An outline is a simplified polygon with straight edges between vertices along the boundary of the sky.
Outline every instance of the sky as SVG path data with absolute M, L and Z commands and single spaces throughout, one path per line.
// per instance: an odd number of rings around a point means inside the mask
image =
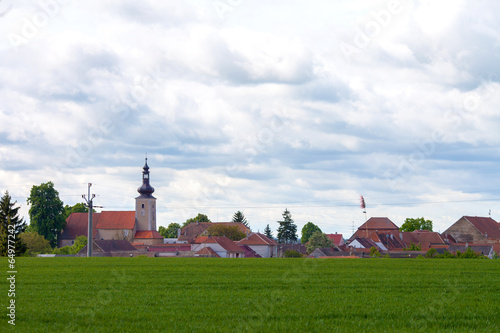
M 21 207 L 21 215 L 29 222 L 27 199 L 32 186 L 52 181 L 65 205 L 79 203 L 90 182 L 101 210 L 133 210 L 146 153 L 157 200 L 157 226 L 180 223 L 203 212 L 213 221 L 230 221 L 235 211 L 242 210 L 254 231 L 262 231 L 269 224 L 275 235 L 284 210 L 289 209 L 299 230 L 310 220 L 327 233 L 342 233 L 347 239 L 366 217 L 388 217 L 399 227 L 406 218 L 424 217 L 433 221 L 435 231 L 443 231 L 464 215 L 489 216 L 500 221 L 500 184 L 498 168 L 500 152 L 500 1 L 299 1 L 295 0 L 145 1 L 90 0 L 83 2 L 63 0 L 22 1 L 0 0 L 0 192 L 8 191 Z M 359 203 L 362 194 L 368 207 L 364 215 Z

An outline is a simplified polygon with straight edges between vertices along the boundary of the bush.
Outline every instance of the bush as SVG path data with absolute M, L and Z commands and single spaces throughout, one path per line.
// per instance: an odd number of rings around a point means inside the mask
M 298 258 L 302 257 L 300 253 L 296 250 L 287 250 L 286 252 L 285 250 L 284 257 L 287 258 Z
M 379 257 L 381 256 L 379 250 L 374 247 L 371 247 L 370 252 L 370 256 L 373 257 Z
M 427 253 L 425 255 L 426 258 L 434 258 L 436 256 L 437 250 L 434 248 L 430 248 L 432 249 L 429 249 Z

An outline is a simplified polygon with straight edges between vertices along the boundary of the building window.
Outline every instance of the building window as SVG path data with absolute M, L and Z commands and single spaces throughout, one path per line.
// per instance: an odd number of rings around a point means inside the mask
M 143 203 L 142 206 L 143 209 L 145 207 Z
M 71 244 L 74 244 L 74 240 L 73 241 L 72 239 Z

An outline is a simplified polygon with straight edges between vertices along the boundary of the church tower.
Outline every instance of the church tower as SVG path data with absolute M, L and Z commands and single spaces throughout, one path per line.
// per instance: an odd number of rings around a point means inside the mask
M 138 189 L 140 196 L 136 198 L 136 204 L 135 215 L 137 223 L 137 231 L 156 231 L 156 198 L 152 196 L 154 189 L 150 184 L 150 175 L 146 157 L 144 168 L 143 166 L 142 185 Z

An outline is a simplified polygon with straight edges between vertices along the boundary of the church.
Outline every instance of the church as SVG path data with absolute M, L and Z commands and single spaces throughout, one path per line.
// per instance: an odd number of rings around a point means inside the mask
M 138 245 L 154 245 L 163 244 L 163 237 L 157 232 L 156 225 L 156 199 L 153 195 L 154 189 L 150 184 L 150 173 L 146 158 L 142 174 L 142 184 L 138 189 L 139 195 L 135 200 L 135 211 L 103 211 L 99 213 L 93 213 L 93 240 L 125 240 Z M 60 237 L 59 242 L 59 247 L 67 246 L 71 246 L 78 236 L 88 236 L 88 213 L 72 213 L 66 220 L 67 224 Z

